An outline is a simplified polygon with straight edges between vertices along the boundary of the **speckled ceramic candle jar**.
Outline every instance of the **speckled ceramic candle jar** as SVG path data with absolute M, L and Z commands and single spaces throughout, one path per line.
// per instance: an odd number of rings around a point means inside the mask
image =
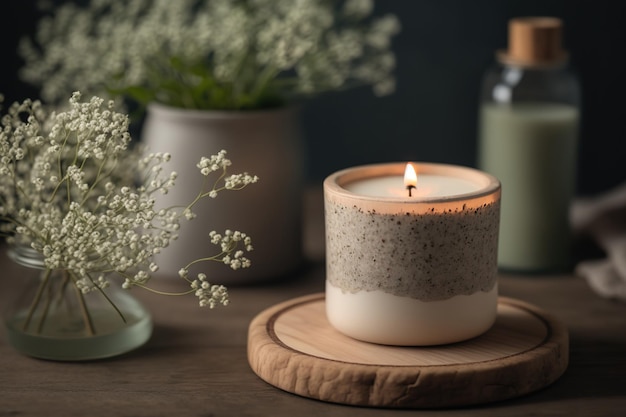
M 393 345 L 418 346 L 445 344 L 470 339 L 487 331 L 495 322 L 497 306 L 497 250 L 500 209 L 500 183 L 495 177 L 472 168 L 444 164 L 414 163 L 417 174 L 417 185 L 410 196 L 402 178 L 407 163 L 390 163 L 349 168 L 330 175 L 324 182 L 327 280 L 326 285 L 326 308 L 329 321 L 338 330 L 348 336 L 368 342 Z

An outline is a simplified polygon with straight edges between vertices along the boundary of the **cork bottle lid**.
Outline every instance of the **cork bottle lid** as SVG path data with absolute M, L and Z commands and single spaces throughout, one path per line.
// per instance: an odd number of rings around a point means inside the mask
M 567 60 L 567 53 L 562 48 L 562 22 L 560 19 L 551 17 L 522 17 L 509 20 L 508 33 L 509 39 L 508 50 L 498 52 L 497 56 L 500 61 L 504 63 L 523 66 L 549 66 L 562 63 Z

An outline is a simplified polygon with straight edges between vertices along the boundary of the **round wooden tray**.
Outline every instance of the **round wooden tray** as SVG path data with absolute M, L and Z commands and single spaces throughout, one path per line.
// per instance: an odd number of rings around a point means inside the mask
M 319 293 L 292 299 L 269 308 L 257 315 L 250 324 L 248 336 L 248 360 L 253 371 L 262 379 L 274 386 L 291 393 L 318 400 L 353 405 L 390 408 L 437 408 L 463 406 L 493 402 L 521 396 L 545 387 L 560 377 L 567 368 L 569 357 L 568 332 L 564 326 L 544 311 L 532 305 L 515 299 L 499 297 L 497 322 L 487 333 L 468 341 L 432 347 L 401 347 L 372 344 L 352 339 L 336 331 L 326 320 L 324 293 Z

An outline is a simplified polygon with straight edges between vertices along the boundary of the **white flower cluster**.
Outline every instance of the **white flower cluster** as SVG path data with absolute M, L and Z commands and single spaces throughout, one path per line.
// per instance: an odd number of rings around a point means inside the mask
M 211 156 L 210 158 L 202 157 L 200 161 L 197 165 L 203 175 L 206 176 L 210 175 L 210 173 L 226 168 L 231 165 L 231 161 L 225 157 L 225 151 L 221 151 L 216 155 Z
M 252 251 L 253 249 L 251 238 L 244 233 L 237 231 L 226 230 L 223 235 L 211 230 L 209 234 L 212 244 L 217 245 L 221 247 L 221 252 L 213 256 L 195 260 L 179 270 L 179 275 L 183 278 L 187 279 L 189 271 L 189 267 L 198 262 L 211 261 L 221 262 L 229 266 L 234 270 L 242 268 L 247 268 L 251 266 L 251 261 L 244 256 L 244 251 Z M 245 250 L 238 249 L 241 244 Z
M 198 274 L 198 279 L 192 282 L 191 287 L 195 290 L 195 294 L 199 299 L 200 306 L 207 306 L 212 309 L 219 304 L 228 305 L 228 293 L 226 287 L 219 285 L 211 285 L 207 280 L 206 274 Z
M 129 121 L 127 115 L 113 111 L 115 104 L 96 97 L 82 103 L 80 93 L 75 93 L 69 101 L 69 110 L 49 114 L 38 101 L 27 100 L 11 105 L 0 121 L 0 231 L 11 244 L 29 246 L 43 256 L 46 269 L 67 271 L 74 283 L 83 293 L 104 289 L 109 284 L 104 277 L 116 273 L 124 279 L 123 287 L 145 286 L 158 267 L 152 258 L 176 238 L 182 218 L 192 219 L 194 205 L 204 197 L 213 197 L 222 190 L 243 188 L 259 178 L 246 174 L 225 175 L 230 164 L 225 151 L 200 161 L 198 175 L 209 175 L 203 171 L 208 166 L 219 178 L 211 182 L 205 177 L 205 185 L 187 207 L 155 209 L 154 193 L 167 193 L 176 183 L 176 173 L 164 173 L 163 166 L 171 157 L 166 152 L 146 155 L 143 149 L 130 147 Z M 237 269 L 250 266 L 250 262 L 236 246 L 242 241 L 244 250 L 252 250 L 249 237 L 242 233 L 228 231 L 222 236 L 214 232 L 207 237 L 207 245 L 211 242 L 220 246 L 221 253 L 194 262 L 217 260 Z M 196 293 L 202 305 L 225 304 L 227 293 L 221 289 L 198 292 L 198 283 L 184 277 L 190 284 L 189 293 Z
M 43 99 L 57 102 L 65 97 L 66 91 L 80 90 L 85 93 L 103 96 L 107 93 L 129 97 L 143 104 L 155 100 L 172 106 L 209 109 L 255 108 L 279 104 L 295 96 L 304 96 L 370 84 L 377 95 L 388 95 L 395 90 L 395 56 L 390 47 L 392 37 L 401 31 L 397 16 L 390 14 L 374 19 L 374 0 L 130 0 L 123 2 L 115 0 L 91 0 L 85 8 L 70 2 L 51 10 L 41 21 L 35 38 L 21 41 L 18 49 L 25 62 L 20 74 L 23 80 L 41 87 Z

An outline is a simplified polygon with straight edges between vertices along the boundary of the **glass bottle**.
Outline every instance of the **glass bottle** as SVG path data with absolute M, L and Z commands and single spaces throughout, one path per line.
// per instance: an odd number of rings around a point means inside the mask
M 153 327 L 150 313 L 127 291 L 114 284 L 105 289 L 84 294 L 63 270 L 46 270 L 42 256 L 29 247 L 9 247 L 6 255 L 15 262 L 5 273 L 9 277 L 20 281 L 22 290 L 4 310 L 4 320 L 8 343 L 19 352 L 36 358 L 63 361 L 80 361 L 106 358 L 119 355 L 138 348 L 150 338 Z
M 497 52 L 495 64 L 485 74 L 482 86 L 478 140 L 478 167 L 498 178 L 502 185 L 502 200 L 498 260 L 499 269 L 514 272 L 565 272 L 572 268 L 572 240 L 569 222 L 569 206 L 575 193 L 581 94 L 578 78 L 568 65 L 568 54 L 561 48 L 562 20 L 550 17 L 513 18 L 509 22 L 509 50 Z

